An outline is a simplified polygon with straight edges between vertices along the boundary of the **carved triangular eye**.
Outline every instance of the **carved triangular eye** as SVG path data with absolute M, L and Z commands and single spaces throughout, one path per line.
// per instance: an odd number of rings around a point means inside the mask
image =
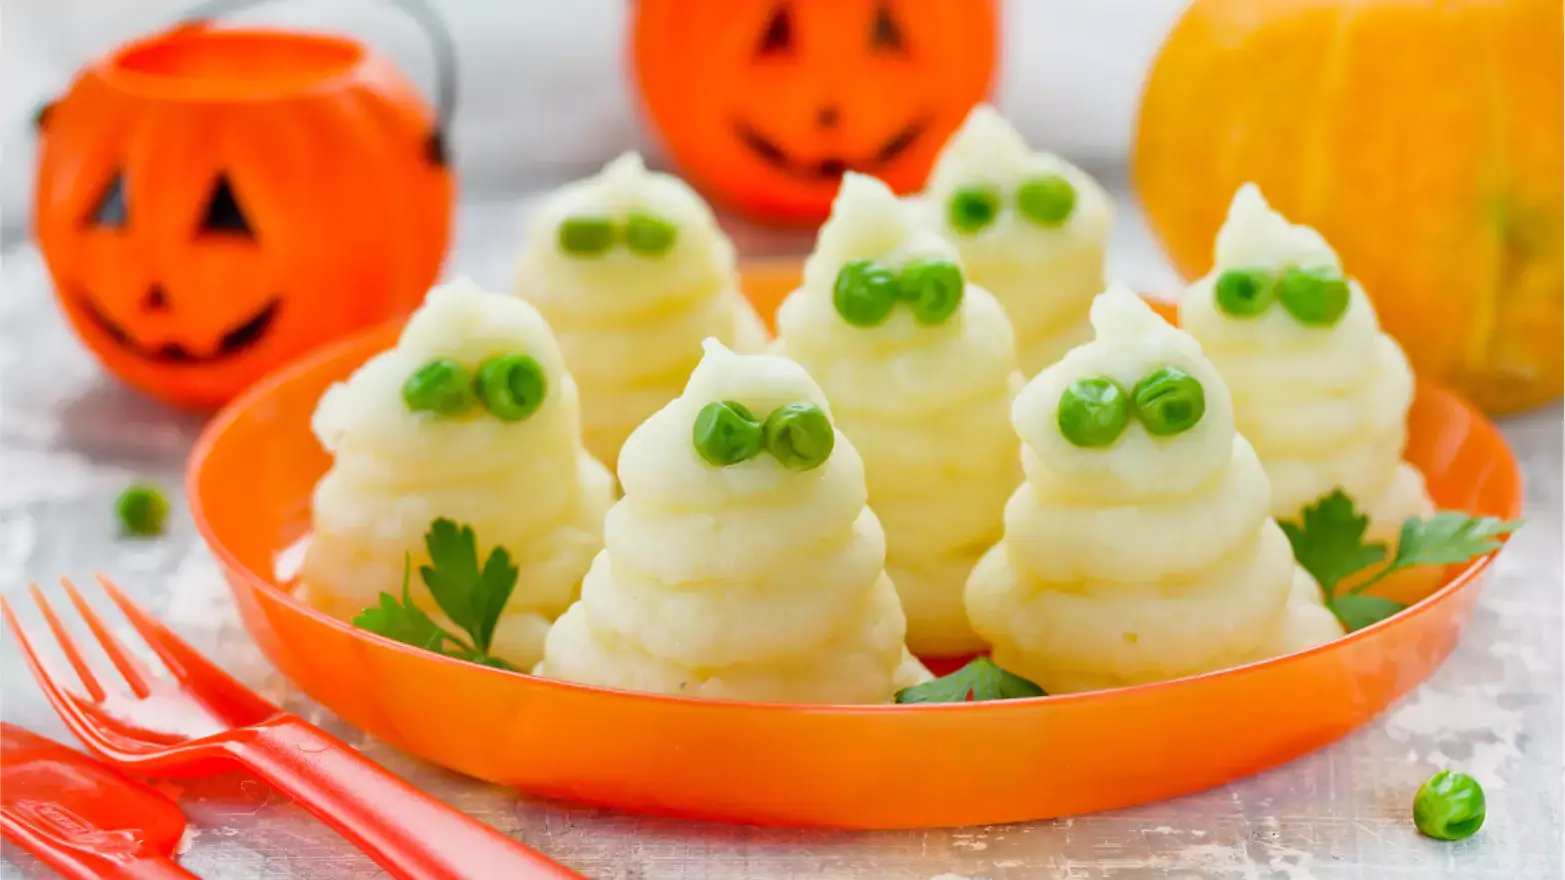
M 235 197 L 226 175 L 220 175 L 209 198 L 201 223 L 199 231 L 205 233 L 237 234 L 247 236 L 254 236 L 251 228 Z
M 870 42 L 872 51 L 881 51 L 905 53 L 907 49 L 902 30 L 889 6 L 884 2 L 877 4 L 874 17 L 871 27 Z
M 760 56 L 790 53 L 793 48 L 793 29 L 791 12 L 787 3 L 778 3 L 774 9 L 756 49 L 756 54 Z
M 117 229 L 124 228 L 128 223 L 128 213 L 123 172 L 116 171 L 105 187 L 103 192 L 88 218 L 89 225 L 105 228 Z

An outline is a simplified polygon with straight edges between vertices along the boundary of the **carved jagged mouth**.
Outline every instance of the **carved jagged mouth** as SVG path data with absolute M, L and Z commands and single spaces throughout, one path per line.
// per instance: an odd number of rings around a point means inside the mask
M 257 344 L 271 327 L 281 306 L 281 298 L 274 298 L 253 315 L 226 332 L 222 337 L 216 349 L 208 353 L 193 352 L 181 344 L 172 342 L 153 347 L 138 342 L 125 329 L 99 310 L 89 297 L 78 293 L 77 299 L 92 322 L 124 349 L 143 359 L 166 365 L 198 365 L 215 363 L 236 356 Z
M 811 181 L 836 180 L 846 171 L 872 173 L 895 160 L 914 144 L 928 129 L 928 120 L 918 120 L 907 125 L 888 138 L 873 155 L 854 159 L 832 156 L 813 162 L 802 161 L 792 156 L 777 143 L 743 120 L 736 118 L 732 123 L 737 137 L 750 151 L 767 164 L 791 176 Z

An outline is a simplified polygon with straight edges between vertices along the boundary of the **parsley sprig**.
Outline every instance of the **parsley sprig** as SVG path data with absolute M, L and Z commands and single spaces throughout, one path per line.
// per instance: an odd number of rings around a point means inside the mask
M 942 677 L 897 691 L 893 700 L 900 704 L 925 703 L 946 703 L 995 700 L 1045 696 L 1045 691 L 1037 684 L 1003 669 L 986 657 L 978 657 L 959 669 Z
M 504 669 L 516 669 L 512 664 L 489 653 L 496 624 L 517 582 L 518 571 L 504 547 L 494 547 L 480 568 L 476 538 L 473 528 L 442 518 L 434 520 L 424 540 L 432 563 L 419 569 L 420 577 L 439 608 L 469 636 L 465 639 L 443 628 L 412 602 L 410 590 L 411 560 L 406 564 L 400 598 L 387 592 L 380 593 L 378 605 L 372 606 L 353 619 L 353 625 L 410 645 L 465 660 Z
M 1340 488 L 1304 510 L 1299 522 L 1280 522 L 1292 545 L 1296 559 L 1321 585 L 1326 604 L 1349 631 L 1360 630 L 1408 607 L 1393 600 L 1365 593 L 1368 588 L 1397 572 L 1418 565 L 1444 565 L 1460 563 L 1496 550 L 1502 545 L 1498 539 L 1519 527 L 1521 521 L 1503 521 L 1494 517 L 1473 517 L 1461 512 L 1444 511 L 1426 519 L 1410 518 L 1403 523 L 1395 552 L 1385 564 L 1349 589 L 1338 591 L 1343 581 L 1385 561 L 1389 550 L 1383 543 L 1365 543 L 1368 517 L 1358 512 L 1350 498 Z

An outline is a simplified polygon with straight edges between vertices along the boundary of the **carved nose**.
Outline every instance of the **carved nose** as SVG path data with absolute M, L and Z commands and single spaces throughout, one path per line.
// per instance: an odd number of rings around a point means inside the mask
M 816 122 L 819 128 L 833 128 L 839 123 L 839 113 L 838 108 L 834 105 L 823 105 L 817 110 Z
M 144 311 L 153 312 L 159 312 L 168 310 L 169 306 L 165 292 L 160 285 L 154 284 L 148 290 L 143 300 L 142 306 Z

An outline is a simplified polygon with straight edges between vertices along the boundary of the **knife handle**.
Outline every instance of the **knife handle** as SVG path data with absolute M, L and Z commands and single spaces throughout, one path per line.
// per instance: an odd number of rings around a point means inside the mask
M 0 835 L 29 852 L 64 877 L 74 880 L 201 880 L 169 858 L 145 850 L 130 861 L 60 843 L 57 839 L 37 833 L 34 829 L 18 822 L 9 814 L 0 814 Z

